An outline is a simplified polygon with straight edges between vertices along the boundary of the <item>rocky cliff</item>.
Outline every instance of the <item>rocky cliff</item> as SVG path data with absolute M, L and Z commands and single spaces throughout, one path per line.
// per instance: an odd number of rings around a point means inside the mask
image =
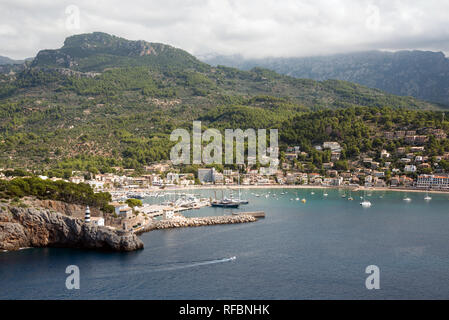
M 70 217 L 47 209 L 24 208 L 5 206 L 7 207 L 0 207 L 0 250 L 17 250 L 22 247 L 61 247 L 95 249 L 118 251 L 133 251 L 143 248 L 143 243 L 135 234 L 112 230 L 106 227 L 99 227 L 92 224 L 86 224 L 80 219 Z

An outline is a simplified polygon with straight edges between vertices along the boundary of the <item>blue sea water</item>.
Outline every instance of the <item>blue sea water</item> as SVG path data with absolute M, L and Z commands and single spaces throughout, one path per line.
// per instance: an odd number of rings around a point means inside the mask
M 327 190 L 328 197 L 324 197 L 323 190 L 301 189 L 297 190 L 265 189 L 244 190 L 243 197 L 250 200 L 250 204 L 239 209 L 245 211 L 265 210 L 266 218 L 254 223 L 154 231 L 141 235 L 146 247 L 142 251 L 127 253 L 116 253 L 54 248 L 28 249 L 15 252 L 0 253 L 0 299 L 445 299 L 449 298 L 449 195 L 433 193 L 431 202 L 425 202 L 423 193 L 409 193 L 412 202 L 402 201 L 406 194 L 397 192 L 372 192 L 367 197 L 373 203 L 372 207 L 363 209 L 359 204 L 362 193 L 353 192 L 354 202 L 342 197 L 342 190 Z M 67 265 L 76 265 L 80 268 L 81 281 L 79 290 L 67 290 L 65 286 Z M 380 290 L 367 290 L 365 267 L 376 264 L 380 270 Z M 185 213 L 190 216 L 202 216 L 231 214 L 231 209 L 205 208 Z M 202 196 L 213 196 L 214 191 L 204 190 Z M 295 198 L 307 198 L 305 205 Z

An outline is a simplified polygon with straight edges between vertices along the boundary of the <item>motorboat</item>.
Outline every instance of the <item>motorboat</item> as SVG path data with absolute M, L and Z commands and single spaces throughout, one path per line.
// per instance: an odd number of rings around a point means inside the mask
M 371 207 L 371 205 L 372 205 L 370 201 L 365 200 L 361 202 L 360 205 L 365 208 Z

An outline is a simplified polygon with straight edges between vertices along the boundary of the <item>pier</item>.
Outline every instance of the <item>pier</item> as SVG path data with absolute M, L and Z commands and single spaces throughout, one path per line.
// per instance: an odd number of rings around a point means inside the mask
M 257 218 L 265 218 L 265 212 L 263 211 L 255 211 L 253 212 L 239 212 L 232 214 L 235 216 L 251 216 Z
M 189 227 L 195 227 L 215 225 L 224 224 L 232 224 L 243 223 L 256 222 L 257 218 L 251 215 L 227 215 L 225 216 L 196 217 L 188 218 L 182 216 L 178 216 L 172 219 L 162 220 L 158 221 L 154 221 L 147 225 L 134 231 L 137 234 L 139 234 L 155 230 L 176 228 Z

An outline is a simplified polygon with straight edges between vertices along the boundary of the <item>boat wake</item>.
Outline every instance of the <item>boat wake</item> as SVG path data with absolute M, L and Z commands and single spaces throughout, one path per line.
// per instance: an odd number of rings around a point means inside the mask
M 150 270 L 153 271 L 169 271 L 183 269 L 197 267 L 207 265 L 223 263 L 235 261 L 236 257 L 234 255 L 233 257 L 220 259 L 201 261 L 189 263 L 185 263 L 172 265 L 161 268 L 157 268 Z
M 146 268 L 142 265 L 135 269 L 132 269 L 127 272 L 127 276 L 143 276 L 141 275 L 157 272 L 161 272 L 178 270 L 198 267 L 208 265 L 224 263 L 235 261 L 237 257 L 233 256 L 232 257 L 212 260 L 207 260 L 192 262 L 175 262 L 163 264 L 155 265 L 145 265 L 150 268 Z M 119 277 L 123 274 L 120 272 L 109 272 L 103 275 L 91 277 L 90 280 L 94 279 L 98 280 L 103 279 L 108 279 L 116 277 Z

